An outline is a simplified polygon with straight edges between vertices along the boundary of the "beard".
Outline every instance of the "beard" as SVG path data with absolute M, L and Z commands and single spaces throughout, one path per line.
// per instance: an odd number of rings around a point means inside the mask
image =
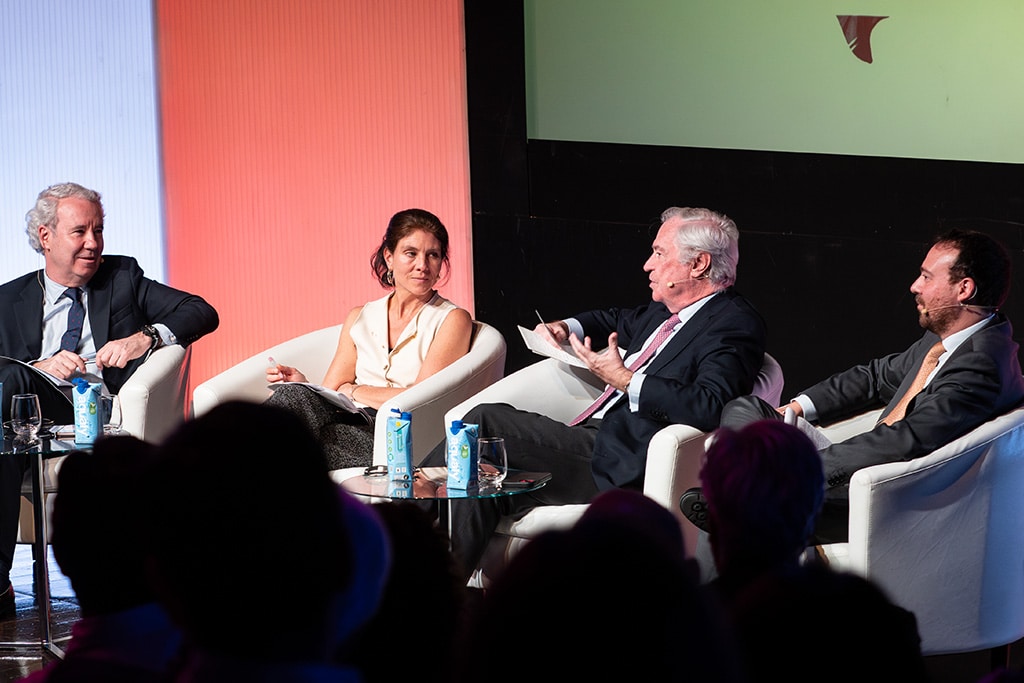
M 950 329 L 954 322 L 959 318 L 960 312 L 959 308 L 946 308 L 946 309 L 932 311 L 919 314 L 919 325 L 924 329 L 932 332 L 942 337 L 946 331 Z

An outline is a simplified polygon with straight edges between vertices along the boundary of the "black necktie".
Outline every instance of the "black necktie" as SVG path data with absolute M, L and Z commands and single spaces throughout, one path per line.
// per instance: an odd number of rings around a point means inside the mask
M 67 325 L 67 330 L 61 338 L 60 349 L 76 352 L 82 334 L 84 319 L 84 308 L 80 299 L 81 291 L 77 288 L 67 288 L 62 295 L 68 297 L 72 302 L 71 306 L 68 312 Z

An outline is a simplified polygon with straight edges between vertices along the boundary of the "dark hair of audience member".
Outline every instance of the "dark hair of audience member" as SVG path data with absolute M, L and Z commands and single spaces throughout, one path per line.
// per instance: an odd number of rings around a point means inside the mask
M 416 505 L 395 501 L 372 505 L 373 509 L 382 520 L 391 542 L 391 567 L 377 611 L 338 654 L 339 660 L 358 668 L 367 683 L 394 681 L 395 669 L 383 664 L 395 658 L 395 635 L 407 632 L 412 622 L 426 627 L 417 629 L 415 644 L 417 649 L 430 653 L 430 666 L 416 668 L 416 681 L 424 683 L 449 681 L 451 652 L 457 627 L 466 601 L 466 586 L 459 579 L 454 560 L 449 550 L 447 537 L 436 525 L 434 516 Z
M 321 446 L 294 413 L 266 405 L 231 400 L 180 426 L 160 447 L 160 458 L 153 469 L 152 490 L 154 557 L 150 573 L 171 616 L 199 649 L 248 659 L 328 661 L 332 644 L 332 597 L 347 588 L 353 572 L 337 487 L 324 470 Z
M 703 493 L 707 500 L 709 540 L 718 572 L 717 584 L 727 592 L 764 572 L 780 567 L 796 565 L 812 534 L 824 497 L 824 476 L 820 457 L 812 442 L 796 427 L 772 419 L 752 423 L 738 430 L 722 428 L 715 432 L 700 474 Z
M 149 493 L 142 484 L 144 469 L 152 464 L 156 456 L 155 446 L 136 438 L 126 435 L 99 439 L 91 452 L 74 451 L 65 457 L 58 473 L 58 494 L 54 499 L 51 535 L 54 556 L 63 573 L 70 581 L 83 616 L 107 614 L 156 601 L 145 574 L 146 543 L 149 533 L 143 510 Z
M 453 680 L 499 682 L 589 680 L 738 681 L 735 652 L 721 616 L 685 561 L 681 531 L 670 511 L 653 502 L 626 501 L 624 497 L 640 493 L 618 491 L 605 502 L 595 499 L 595 510 L 570 529 L 544 532 L 528 542 L 496 577 L 457 643 Z
M 769 572 L 739 592 L 731 604 L 732 620 L 749 683 L 836 681 L 840 683 L 862 683 L 866 681 L 898 681 L 902 683 L 927 683 L 928 675 L 921 652 L 916 620 L 912 613 L 896 605 L 872 582 L 857 575 L 834 571 L 825 566 L 813 564 Z

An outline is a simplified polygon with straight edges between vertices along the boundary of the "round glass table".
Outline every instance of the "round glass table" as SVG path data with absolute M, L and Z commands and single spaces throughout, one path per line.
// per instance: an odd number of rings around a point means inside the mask
M 390 480 L 386 467 L 369 467 L 364 473 L 341 480 L 341 485 L 345 490 L 358 496 L 376 499 L 405 500 L 436 500 L 438 504 L 438 514 L 448 532 L 449 544 L 452 536 L 451 500 L 460 499 L 475 499 L 496 498 L 532 492 L 542 488 L 552 478 L 549 472 L 532 472 L 510 469 L 501 485 L 474 485 L 464 489 L 451 488 L 447 486 L 447 467 L 424 467 L 415 469 L 411 480 Z

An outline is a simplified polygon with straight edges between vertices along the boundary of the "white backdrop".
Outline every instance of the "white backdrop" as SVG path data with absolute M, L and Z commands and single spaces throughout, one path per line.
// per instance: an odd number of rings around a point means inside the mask
M 42 266 L 44 260 L 28 246 L 24 218 L 40 190 L 53 183 L 74 181 L 101 192 L 106 212 L 105 253 L 137 256 L 148 276 L 165 282 L 161 185 L 151 3 L 144 0 L 92 0 L 84 2 L 61 0 L 3 0 L 0 4 L 0 283 Z

